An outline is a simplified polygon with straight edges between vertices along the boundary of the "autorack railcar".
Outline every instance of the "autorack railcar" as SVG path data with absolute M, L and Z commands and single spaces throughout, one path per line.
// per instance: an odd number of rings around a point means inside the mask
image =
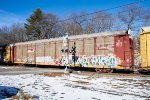
M 75 62 L 72 58 L 72 54 L 70 52 L 66 57 L 61 51 L 63 48 L 63 38 L 57 38 L 40 40 L 24 42 L 19 43 L 15 43 L 13 47 L 13 63 L 18 64 L 26 64 L 43 65 L 64 66 L 65 66 L 65 64 L 69 62 L 69 66 L 74 67 L 78 67 L 95 68 L 99 70 L 100 71 L 104 70 L 102 71 L 108 72 L 113 70 L 111 69 L 120 69 L 131 70 L 134 62 L 133 61 L 134 53 L 133 40 L 131 36 L 127 33 L 124 31 L 116 31 L 112 32 L 106 32 L 100 33 L 86 34 L 73 36 L 69 36 L 68 44 L 68 48 L 71 49 L 75 42 L 76 46 L 76 58 Z

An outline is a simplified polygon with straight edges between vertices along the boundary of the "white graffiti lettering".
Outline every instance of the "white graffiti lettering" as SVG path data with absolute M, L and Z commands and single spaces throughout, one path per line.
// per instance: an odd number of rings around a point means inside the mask
M 113 68 L 118 65 L 118 61 L 119 62 L 117 58 L 116 57 L 112 55 L 104 56 L 98 55 L 100 56 L 94 56 L 86 57 L 85 55 L 81 57 L 77 57 L 79 58 L 75 61 L 75 64 L 79 64 L 84 67 L 89 67 L 87 66 L 92 65 L 94 68 L 97 64 L 98 65 L 101 67 L 107 66 L 111 68 Z M 72 61 L 68 61 L 68 60 L 66 56 L 62 56 L 61 63 L 65 65 L 68 64 L 73 64 L 74 63 L 72 58 Z

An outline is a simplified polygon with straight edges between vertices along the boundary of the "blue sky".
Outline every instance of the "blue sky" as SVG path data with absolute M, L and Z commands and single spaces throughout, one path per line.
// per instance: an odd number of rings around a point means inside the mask
M 0 27 L 3 26 L 7 25 L 11 25 L 14 23 L 25 23 L 26 20 L 32 13 L 36 8 L 40 8 L 44 13 L 52 13 L 59 16 L 61 19 L 63 15 L 68 15 L 72 12 L 78 12 L 82 11 L 93 12 L 97 10 L 101 10 L 114 7 L 121 5 L 122 5 L 138 1 L 140 0 L 1 0 L 0 3 Z M 149 9 L 150 5 L 150 0 L 145 0 L 144 2 L 140 3 L 141 6 Z M 119 9 L 114 9 L 117 10 Z

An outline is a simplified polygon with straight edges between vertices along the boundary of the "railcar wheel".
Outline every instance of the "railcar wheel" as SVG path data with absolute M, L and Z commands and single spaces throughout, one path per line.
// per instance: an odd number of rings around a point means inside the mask
M 113 71 L 113 69 L 107 69 L 107 73 L 112 73 Z
M 103 70 L 102 68 L 102 72 L 105 73 L 107 72 L 107 69 L 104 68 Z
M 95 71 L 99 73 L 102 73 L 102 70 L 100 68 L 96 68 Z

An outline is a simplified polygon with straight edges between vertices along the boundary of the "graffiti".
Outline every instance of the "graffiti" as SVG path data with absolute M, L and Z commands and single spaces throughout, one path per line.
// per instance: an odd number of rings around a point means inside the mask
M 60 61 L 63 65 L 67 65 L 69 61 L 68 60 L 67 56 L 62 56 L 61 61 Z
M 27 64 L 33 63 L 34 62 L 34 58 L 27 57 L 23 57 L 22 60 L 24 62 Z M 17 61 L 18 61 L 18 60 L 17 59 Z
M 73 59 L 72 55 L 67 55 L 69 56 L 63 55 L 61 58 L 60 63 L 64 65 L 73 64 L 74 59 L 73 61 L 72 57 Z
M 120 62 L 119 58 L 117 58 L 113 55 L 103 56 L 102 55 L 94 56 L 95 55 L 89 56 L 87 57 L 86 55 L 80 56 L 82 57 L 78 57 L 76 56 L 74 61 L 74 57 L 71 55 L 63 55 L 62 57 L 55 59 L 55 58 L 50 56 L 42 57 L 36 57 L 36 59 L 32 58 L 29 58 L 23 57 L 22 61 L 28 63 L 40 63 L 47 64 L 58 65 L 62 65 L 66 66 L 74 64 L 74 63 L 79 65 L 83 67 L 88 67 L 90 66 L 95 67 L 99 66 L 100 68 L 104 68 L 106 66 L 110 68 L 113 68 L 117 66 Z
M 76 62 L 76 64 L 79 64 L 83 66 L 84 67 L 88 67 L 88 66 L 90 62 L 89 57 L 86 57 L 85 55 L 83 56 L 78 58 Z
M 109 66 L 107 67 L 113 68 L 118 65 L 118 61 L 119 62 L 117 58 L 116 57 L 112 55 L 104 56 L 98 55 L 100 56 L 94 56 L 86 57 L 85 55 L 81 57 L 77 57 L 79 58 L 75 61 L 75 64 L 79 64 L 83 67 L 88 67 L 90 65 L 94 67 L 98 65 L 99 66 L 103 68 L 105 66 Z M 62 56 L 61 63 L 65 65 L 69 63 L 69 64 L 73 64 L 74 62 L 72 58 L 72 60 L 68 60 L 66 56 Z
M 121 47 L 123 45 L 121 41 L 119 39 L 116 44 L 117 47 Z
M 116 57 L 112 55 L 106 56 L 100 56 L 102 55 L 97 56 L 85 57 L 85 56 L 77 60 L 80 60 L 78 61 L 82 66 L 87 67 L 89 66 L 87 65 L 92 65 L 93 67 L 97 65 L 101 66 L 102 67 L 107 66 L 111 68 L 113 68 L 118 65 L 118 61 Z
M 97 46 L 97 48 L 95 49 L 100 50 L 109 50 L 113 48 L 114 48 L 114 44 L 105 44 Z

